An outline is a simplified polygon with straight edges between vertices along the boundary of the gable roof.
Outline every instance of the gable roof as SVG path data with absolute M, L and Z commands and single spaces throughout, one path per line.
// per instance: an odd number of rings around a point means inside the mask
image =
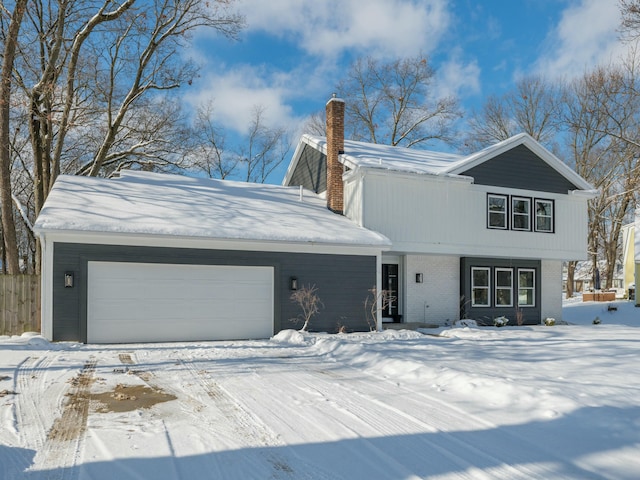
M 329 244 L 338 245 L 386 247 L 392 245 L 385 236 L 356 225 L 346 218 L 331 212 L 326 208 L 326 201 L 312 192 L 304 191 L 300 201 L 300 188 L 209 179 L 144 172 L 124 171 L 119 178 L 111 179 L 62 175 L 58 177 L 34 226 L 37 235 L 49 232 L 91 232 L 189 237 L 213 239 Z
M 579 190 L 593 191 L 593 187 L 559 159 L 526 133 L 522 133 L 469 155 L 462 155 L 401 147 L 345 140 L 344 145 L 344 153 L 340 155 L 340 161 L 349 169 L 365 168 L 385 170 L 403 173 L 442 176 L 465 177 L 465 173 L 502 154 L 522 145 L 528 148 L 546 164 Z M 326 154 L 326 138 L 308 135 L 303 135 L 297 147 L 282 185 L 288 185 L 293 176 L 305 145 L 309 145 Z

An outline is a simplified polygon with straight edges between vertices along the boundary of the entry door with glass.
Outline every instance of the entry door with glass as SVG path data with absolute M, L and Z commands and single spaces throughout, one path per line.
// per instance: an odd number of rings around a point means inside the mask
M 382 264 L 382 289 L 389 292 L 389 294 L 392 298 L 392 301 L 386 306 L 382 312 L 383 319 L 387 320 L 391 318 L 393 322 L 399 322 L 400 318 L 398 305 L 399 291 L 399 269 L 397 264 Z

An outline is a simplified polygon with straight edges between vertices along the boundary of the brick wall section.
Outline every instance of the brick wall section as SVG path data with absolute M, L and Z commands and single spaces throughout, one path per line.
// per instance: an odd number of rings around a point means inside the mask
M 327 207 L 332 211 L 336 213 L 342 214 L 344 209 L 344 199 L 342 175 L 343 175 L 343 165 L 339 163 L 338 158 L 340 153 L 344 151 L 344 113 L 345 105 L 344 100 L 333 97 L 326 105 L 327 152 Z

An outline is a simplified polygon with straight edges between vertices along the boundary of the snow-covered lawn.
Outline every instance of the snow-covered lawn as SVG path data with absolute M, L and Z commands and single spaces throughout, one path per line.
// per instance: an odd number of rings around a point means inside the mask
M 488 328 L 452 328 L 433 331 L 440 336 L 407 331 L 348 335 L 304 335 L 290 330 L 264 341 L 123 345 L 52 344 L 35 335 L 0 339 L 0 462 L 0 478 L 5 479 L 383 479 L 589 479 L 594 478 L 636 479 L 640 477 L 640 327 L 640 311 L 627 302 L 614 302 L 617 310 L 609 311 L 606 304 L 570 304 L 565 309 L 565 319 L 582 325 Z M 599 315 L 601 325 L 591 323 Z

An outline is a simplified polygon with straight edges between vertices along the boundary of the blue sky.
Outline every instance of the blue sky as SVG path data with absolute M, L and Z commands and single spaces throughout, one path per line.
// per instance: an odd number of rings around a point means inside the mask
M 422 54 L 426 54 L 437 71 L 433 95 L 455 94 L 466 112 L 481 107 L 487 96 L 508 91 L 520 76 L 534 73 L 551 77 L 571 78 L 598 64 L 618 61 L 627 47 L 618 40 L 619 11 L 617 0 L 317 0 L 237 0 L 238 9 L 246 16 L 247 26 L 237 42 L 202 35 L 195 38 L 191 54 L 202 67 L 201 74 L 185 94 L 185 101 L 194 106 L 213 101 L 217 121 L 229 131 L 241 132 L 246 129 L 254 105 L 261 105 L 269 122 L 292 129 L 294 144 L 308 115 L 321 110 L 352 59 L 367 55 L 383 59 Z M 277 183 L 282 179 L 282 171 L 270 181 Z

